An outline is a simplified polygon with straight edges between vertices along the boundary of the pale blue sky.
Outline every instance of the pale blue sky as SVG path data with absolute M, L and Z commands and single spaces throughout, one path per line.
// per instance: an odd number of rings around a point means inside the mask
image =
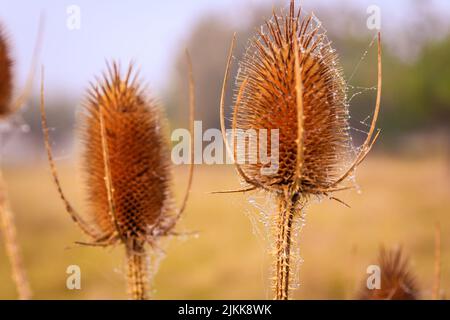
M 276 3 L 288 6 L 289 1 L 259 0 L 189 0 L 143 1 L 133 0 L 128 1 L 110 0 L 65 0 L 61 1 L 41 0 L 32 1 L 24 0 L 0 0 L 0 20 L 5 26 L 10 37 L 16 62 L 16 83 L 20 86 L 26 75 L 36 36 L 40 10 L 44 10 L 46 17 L 44 42 L 40 60 L 46 65 L 47 86 L 78 94 L 84 90 L 88 82 L 104 68 L 105 59 L 117 58 L 124 62 L 135 59 L 141 67 L 142 74 L 152 87 L 159 91 L 164 89 L 168 76 L 172 70 L 173 58 L 179 48 L 189 34 L 192 27 L 199 18 L 208 12 L 221 11 L 224 17 L 229 17 L 231 23 L 239 23 L 245 21 L 247 8 L 256 3 Z M 392 1 L 386 0 L 361 0 L 357 1 L 346 1 L 361 7 L 361 15 L 369 4 L 377 4 L 382 8 L 383 18 L 383 27 L 401 26 L 403 20 L 408 19 L 408 10 L 411 0 Z M 78 5 L 81 9 L 81 30 L 71 32 L 66 26 L 67 17 L 66 8 L 71 5 Z M 450 1 L 442 0 L 431 1 L 448 14 L 450 10 Z M 320 0 L 321 3 L 336 5 L 337 1 Z M 296 1 L 308 5 L 318 0 Z M 49 95 L 59 94 L 53 90 Z

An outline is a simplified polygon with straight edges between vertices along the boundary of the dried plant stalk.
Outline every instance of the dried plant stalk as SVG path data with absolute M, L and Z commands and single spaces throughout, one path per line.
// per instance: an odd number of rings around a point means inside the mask
M 378 43 L 378 85 L 377 100 L 371 126 L 366 139 L 359 152 L 344 171 L 345 162 L 353 153 L 348 121 L 349 115 L 346 96 L 346 86 L 335 50 L 331 46 L 319 21 L 312 15 L 302 15 L 300 8 L 296 13 L 294 1 L 292 0 L 288 14 L 280 18 L 274 11 L 273 17 L 252 41 L 247 53 L 241 62 L 237 82 L 239 89 L 235 100 L 232 124 L 233 130 L 279 130 L 279 169 L 274 175 L 264 175 L 261 170 L 265 165 L 260 162 L 239 164 L 235 161 L 236 168 L 246 187 L 240 191 L 262 190 L 275 197 L 279 210 L 274 216 L 274 236 L 275 240 L 274 293 L 275 299 L 288 299 L 292 274 L 291 270 L 293 230 L 295 224 L 301 216 L 302 209 L 312 195 L 324 196 L 341 201 L 331 196 L 333 192 L 348 188 L 342 185 L 364 159 L 373 145 L 379 133 L 375 131 L 381 96 L 381 57 L 380 36 Z M 234 43 L 233 38 L 224 79 L 221 103 L 221 125 L 228 152 L 236 159 L 236 149 L 232 151 L 225 136 L 224 106 L 225 86 L 227 81 Z M 247 145 L 243 151 L 246 159 L 259 154 L 259 150 Z M 267 141 L 267 149 L 271 150 L 271 142 Z
M 155 246 L 161 237 L 171 234 L 176 222 L 185 209 L 192 181 L 193 167 L 192 161 L 189 177 L 188 187 L 180 209 L 175 210 L 171 186 L 172 177 L 168 146 L 164 137 L 164 128 L 165 120 L 158 104 L 146 96 L 131 66 L 125 76 L 121 75 L 118 63 L 113 63 L 98 84 L 92 86 L 85 104 L 80 128 L 82 140 L 84 144 L 84 165 L 90 210 L 90 220 L 83 219 L 73 208 L 64 195 L 56 171 L 50 146 L 43 98 L 44 88 L 41 89 L 41 105 L 42 125 L 51 169 L 59 194 L 72 218 L 92 240 L 91 245 L 106 246 L 122 243 L 125 247 L 128 268 L 127 277 L 130 297 L 134 299 L 147 299 L 149 290 L 148 253 L 146 245 Z M 191 129 L 193 121 L 194 99 L 191 97 L 190 111 Z M 193 95 L 192 70 L 191 72 L 191 89 Z
M 3 234 L 7 254 L 11 264 L 12 273 L 12 277 L 17 289 L 19 298 L 22 299 L 30 299 L 32 294 L 23 264 L 17 239 L 16 230 L 13 216 L 8 199 L 1 171 L 0 172 L 0 230 Z M 2 27 L 0 25 L 0 118 L 3 120 L 15 112 L 28 99 L 34 72 L 34 64 L 33 62 L 26 86 L 23 92 L 17 99 L 13 100 L 13 74 L 12 69 L 13 65 L 13 61 L 10 55 L 8 42 L 5 35 Z M 39 48 L 40 38 L 39 36 L 33 57 L 35 60 Z M 38 33 L 42 34 L 42 19 Z
M 404 255 L 400 248 L 389 250 L 381 248 L 378 259 L 378 264 L 381 271 L 381 289 L 368 289 L 365 280 L 358 298 L 364 300 L 417 300 L 420 296 L 420 292 L 417 285 L 415 277 L 411 273 L 408 260 Z
M 10 206 L 6 189 L 1 172 L 0 173 L 0 230 L 3 236 L 6 252 L 11 265 L 12 277 L 17 289 L 19 299 L 24 300 L 30 299 L 32 294 L 31 290 L 23 264 L 19 246 L 18 244 L 15 224 L 14 219 Z
M 130 297 L 134 300 L 148 300 L 149 285 L 148 268 L 149 270 L 148 261 L 149 258 L 147 254 L 145 247 L 137 245 L 131 250 L 127 250 L 127 276 L 128 288 Z

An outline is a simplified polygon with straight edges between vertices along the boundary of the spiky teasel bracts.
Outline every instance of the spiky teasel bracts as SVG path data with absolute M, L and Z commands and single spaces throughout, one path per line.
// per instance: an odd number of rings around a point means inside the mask
M 136 80 L 130 80 L 132 68 L 123 80 L 116 64 L 114 64 L 108 75 L 104 77 L 103 82 L 91 89 L 88 100 L 85 105 L 81 131 L 84 147 L 84 164 L 91 212 L 97 227 L 104 238 L 127 241 L 133 240 L 137 246 L 141 243 L 151 242 L 153 235 L 168 233 L 167 226 L 172 226 L 170 214 L 173 208 L 173 201 L 170 186 L 171 178 L 171 168 L 168 149 L 164 136 L 164 120 L 158 105 L 145 97 Z
M 108 66 L 108 72 L 98 84 L 91 86 L 82 119 L 81 133 L 84 146 L 84 165 L 91 215 L 88 223 L 75 212 L 62 193 L 54 164 L 48 139 L 48 130 L 42 101 L 42 120 L 49 159 L 55 181 L 61 197 L 73 219 L 92 240 L 92 245 L 107 246 L 122 243 L 125 247 L 128 267 L 127 276 L 130 296 L 134 299 L 147 299 L 149 290 L 148 265 L 149 256 L 147 250 L 148 245 L 155 246 L 160 238 L 170 234 L 184 209 L 192 178 L 192 164 L 186 196 L 180 209 L 176 212 L 171 187 L 172 177 L 168 146 L 164 136 L 164 126 L 165 120 L 156 101 L 147 98 L 130 66 L 124 78 L 117 64 L 113 63 L 112 67 Z M 193 99 L 191 105 L 191 123 L 193 118 Z M 191 93 L 193 93 L 192 74 L 191 75 Z
M 380 289 L 368 289 L 366 281 L 365 280 L 359 295 L 359 298 L 363 300 L 415 300 L 419 299 L 420 295 L 416 280 L 410 270 L 409 261 L 400 248 L 388 250 L 384 248 L 381 248 L 379 253 L 378 264 L 380 268 L 381 276 Z
M 320 23 L 313 15 L 302 15 L 301 8 L 296 12 L 294 1 L 291 1 L 289 13 L 282 18 L 275 13 L 272 18 L 252 41 L 249 49 L 240 64 L 240 69 L 237 79 L 238 90 L 233 111 L 232 127 L 234 132 L 238 129 L 243 131 L 264 129 L 269 130 L 279 129 L 279 170 L 273 175 L 263 175 L 261 169 L 265 167 L 261 162 L 240 164 L 235 161 L 236 168 L 247 187 L 241 191 L 262 190 L 275 197 L 278 203 L 278 211 L 274 216 L 274 293 L 275 299 L 288 299 L 292 274 L 291 267 L 293 230 L 296 223 L 301 216 L 301 211 L 312 195 L 334 198 L 330 194 L 348 187 L 342 185 L 367 155 L 378 135 L 375 130 L 381 95 L 381 56 L 380 37 L 378 43 L 378 90 L 376 106 L 370 129 L 367 137 L 359 152 L 345 169 L 345 163 L 349 158 L 353 151 L 348 122 L 349 115 L 346 97 L 346 86 L 335 51 L 331 46 Z M 234 43 L 233 39 L 227 65 L 221 102 L 221 125 L 228 152 L 236 159 L 236 149 L 232 151 L 225 136 L 224 106 L 225 86 L 227 81 Z M 245 146 L 245 159 L 249 159 L 253 153 L 259 155 L 259 151 Z M 271 150 L 271 141 L 267 141 L 267 149 Z

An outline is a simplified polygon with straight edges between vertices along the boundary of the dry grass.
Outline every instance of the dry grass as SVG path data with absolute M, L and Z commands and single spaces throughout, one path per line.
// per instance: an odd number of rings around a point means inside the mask
M 431 296 L 434 274 L 434 223 L 440 221 L 442 232 L 442 260 L 441 292 L 450 292 L 448 268 L 450 264 L 450 218 L 448 214 L 450 207 L 450 172 L 445 159 L 431 158 L 408 159 L 389 156 L 373 156 L 359 170 L 358 178 L 363 194 L 353 192 L 343 193 L 343 199 L 353 205 L 350 209 L 328 200 L 319 205 L 313 204 L 307 211 L 307 224 L 301 234 L 303 263 L 300 275 L 301 289 L 293 293 L 295 298 L 308 299 L 353 298 L 366 274 L 367 265 L 375 263 L 380 243 L 389 246 L 400 244 L 408 254 L 424 299 Z M 251 233 L 252 225 L 243 212 L 250 208 L 243 196 L 229 195 L 208 195 L 210 191 L 236 187 L 238 183 L 230 166 L 198 167 L 195 187 L 192 193 L 192 200 L 177 230 L 199 231 L 199 238 L 173 239 L 167 249 L 167 254 L 155 279 L 155 299 L 227 299 L 270 298 L 266 288 L 266 277 L 261 266 L 265 261 L 260 239 Z M 74 240 L 83 240 L 82 236 L 67 217 L 54 189 L 46 162 L 40 166 L 7 168 L 4 176 L 10 183 L 10 195 L 20 231 L 19 238 L 37 299 L 50 298 L 61 299 L 126 298 L 123 280 L 124 258 L 120 249 L 104 249 L 80 247 L 73 244 Z M 73 165 L 59 163 L 62 183 L 80 211 L 84 211 L 83 182 Z M 15 299 L 15 289 L 11 280 L 7 264 L 0 262 L 0 299 Z M 82 271 L 82 290 L 68 291 L 65 286 L 66 269 L 69 264 L 78 264 Z M 182 179 L 186 177 L 186 168 L 177 168 L 176 173 Z M 175 189 L 177 195 L 184 193 L 184 185 Z M 0 254 L 0 261 L 5 261 L 6 257 L 2 247 Z

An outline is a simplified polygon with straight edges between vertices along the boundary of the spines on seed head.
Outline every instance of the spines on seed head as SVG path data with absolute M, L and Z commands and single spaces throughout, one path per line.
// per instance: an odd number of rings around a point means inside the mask
M 151 242 L 153 237 L 165 233 L 171 217 L 169 214 L 172 210 L 172 195 L 170 190 L 171 170 L 168 148 L 164 135 L 164 117 L 156 102 L 148 98 L 139 84 L 130 67 L 124 78 L 121 74 L 118 66 L 115 62 L 101 81 L 90 90 L 85 106 L 82 129 L 82 138 L 84 142 L 84 157 L 90 206 L 95 222 L 102 233 L 109 235 L 116 233 L 124 241 L 138 240 L 144 242 Z M 108 174 L 107 169 L 110 171 L 111 195 L 110 200 L 105 178 Z M 103 143 L 106 143 L 107 155 L 103 152 Z M 107 163 L 109 168 L 105 167 L 105 155 Z M 115 205 L 112 211 L 111 202 Z M 102 133 L 102 121 L 104 129 Z

